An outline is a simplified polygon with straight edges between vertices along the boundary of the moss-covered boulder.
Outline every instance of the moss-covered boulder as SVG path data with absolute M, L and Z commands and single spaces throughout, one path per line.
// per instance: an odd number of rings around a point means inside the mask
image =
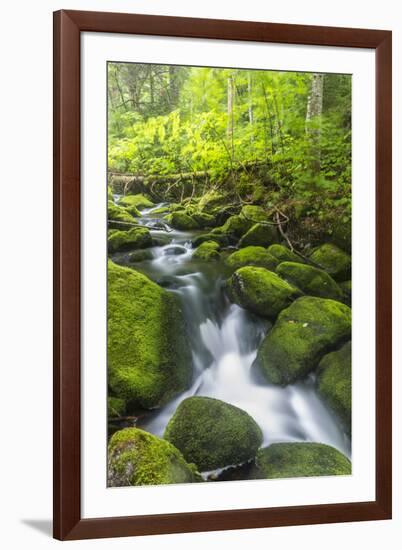
M 191 382 L 192 376 L 191 356 L 182 313 L 176 296 L 163 289 L 143 275 L 131 269 L 118 266 L 109 260 L 108 265 L 108 382 L 113 394 L 125 400 L 130 410 L 155 408 L 164 404 L 177 394 L 185 390 Z
M 163 214 L 167 214 L 169 211 L 169 206 L 160 206 L 159 208 L 155 208 L 152 212 L 152 215 L 158 216 Z
M 125 413 L 126 408 L 126 404 L 124 400 L 120 398 L 112 396 L 109 396 L 107 402 L 107 410 L 108 418 L 117 418 L 123 416 Z
M 149 230 L 145 227 L 134 227 L 126 231 L 117 231 L 108 237 L 108 248 L 109 252 L 113 252 L 132 249 L 139 249 L 148 247 L 152 245 L 152 238 Z
M 231 238 L 224 234 L 205 233 L 205 234 L 198 235 L 192 239 L 192 243 L 194 247 L 199 247 L 203 243 L 212 241 L 217 243 L 223 247 L 229 246 L 233 242 Z
M 351 361 L 351 342 L 347 342 L 340 350 L 329 353 L 322 358 L 317 369 L 317 384 L 318 392 L 340 420 L 346 432 L 351 435 L 351 407 L 352 395 L 351 388 L 352 384 Z
M 330 243 L 326 243 L 315 249 L 310 256 L 310 259 L 316 264 L 329 273 L 335 280 L 340 281 L 349 280 L 351 273 L 351 256 L 333 244 Z
M 136 250 L 129 255 L 129 262 L 131 263 L 135 263 L 153 259 L 153 255 L 152 250 L 148 249 L 138 249 L 140 250 Z
M 278 260 L 278 264 L 284 262 L 291 262 L 304 263 L 303 259 L 293 252 L 288 248 L 282 245 L 278 244 L 273 244 L 267 248 L 268 252 Z
M 198 205 L 200 209 L 208 213 L 210 213 L 218 207 L 222 207 L 226 205 L 228 200 L 225 194 L 215 190 L 211 190 L 203 194 L 199 201 Z
M 267 334 L 258 351 L 254 366 L 259 368 L 266 380 L 270 383 L 284 385 L 292 383 L 308 374 L 316 367 L 322 356 L 350 338 L 351 326 L 351 311 L 349 307 L 337 301 L 315 297 L 300 297 L 292 303 L 289 307 L 280 313 L 271 331 Z
M 282 309 L 286 308 L 292 301 L 300 295 L 300 291 L 282 279 L 276 274 L 264 268 L 251 266 L 238 269 L 231 277 L 228 282 L 228 292 L 231 300 L 240 306 L 258 315 L 271 319 L 276 317 Z
M 222 226 L 216 228 L 211 231 L 212 234 L 221 234 L 230 236 L 234 239 L 238 239 L 248 231 L 253 224 L 254 223 L 246 219 L 240 215 L 233 215 L 228 218 Z
M 108 201 L 108 208 L 107 212 L 108 220 L 108 227 L 113 229 L 128 230 L 133 227 L 136 222 L 135 218 L 124 208 L 116 205 L 112 201 Z
M 320 476 L 351 475 L 351 464 L 348 458 L 335 448 L 321 443 L 305 443 L 293 442 L 291 443 L 276 443 L 259 450 L 256 457 L 255 477 L 269 479 Z
M 139 210 L 146 208 L 151 208 L 155 205 L 151 200 L 142 194 L 137 194 L 133 195 L 126 195 L 119 200 L 119 205 L 130 208 L 135 208 Z
M 115 433 L 110 440 L 108 447 L 108 486 L 115 487 L 185 483 L 201 481 L 201 477 L 193 464 L 188 464 L 178 450 L 168 442 L 140 429 L 134 428 L 126 428 Z
M 179 406 L 166 427 L 164 437 L 179 449 L 187 461 L 195 463 L 200 471 L 206 471 L 230 465 L 241 463 L 253 458 L 262 442 L 262 432 L 254 420 L 244 411 L 232 405 L 213 398 L 196 396 L 185 399 Z
M 178 210 L 166 215 L 165 219 L 167 223 L 176 229 L 185 231 L 187 230 L 191 230 L 199 228 L 199 225 L 195 219 L 184 211 Z
M 267 220 L 267 214 L 264 209 L 260 206 L 254 205 L 244 205 L 241 210 L 240 215 L 246 219 L 251 222 L 252 225 L 258 222 L 265 221 Z
M 239 246 L 240 248 L 248 246 L 259 246 L 266 247 L 268 246 L 277 240 L 277 233 L 276 228 L 272 226 L 259 223 L 256 223 L 242 236 L 239 242 Z
M 192 218 L 197 222 L 198 226 L 202 228 L 213 227 L 215 226 L 215 216 L 212 215 L 201 211 L 195 210 L 192 214 Z
M 342 301 L 343 295 L 342 291 L 338 285 L 330 275 L 326 271 L 304 264 L 292 262 L 283 262 L 276 268 L 276 272 L 290 283 L 296 286 L 307 295 L 315 296 Z
M 329 239 L 337 246 L 350 254 L 351 253 L 352 239 L 352 230 L 351 221 L 344 223 L 338 223 L 334 224 L 332 233 Z
M 205 261 L 218 260 L 220 259 L 220 252 L 219 254 L 220 245 L 213 241 L 206 241 L 199 246 L 194 252 L 192 258 Z
M 274 270 L 278 264 L 277 260 L 272 256 L 269 253 L 264 247 L 250 246 L 241 249 L 231 254 L 226 258 L 225 263 L 228 268 L 235 270 L 245 266 L 254 266 L 263 267 L 270 270 Z

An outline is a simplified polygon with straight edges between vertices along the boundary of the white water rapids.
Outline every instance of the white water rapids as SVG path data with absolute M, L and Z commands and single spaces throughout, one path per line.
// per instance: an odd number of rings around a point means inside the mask
M 317 395 L 313 376 L 304 381 L 285 387 L 270 385 L 261 380 L 251 368 L 259 345 L 270 326 L 267 322 L 258 319 L 239 307 L 229 303 L 222 291 L 223 272 L 217 267 L 192 261 L 191 233 L 153 229 L 161 220 L 151 213 L 162 205 L 142 211 L 141 223 L 149 227 L 154 238 L 162 241 L 152 248 L 154 258 L 131 266 L 140 268 L 152 278 L 180 297 L 192 352 L 194 375 L 192 386 L 162 409 L 143 419 L 140 427 L 161 437 L 167 424 L 181 400 L 193 395 L 214 397 L 236 406 L 248 412 L 259 425 L 263 433 L 265 446 L 274 442 L 309 441 L 329 444 L 350 457 L 350 440 L 343 432 L 336 420 Z

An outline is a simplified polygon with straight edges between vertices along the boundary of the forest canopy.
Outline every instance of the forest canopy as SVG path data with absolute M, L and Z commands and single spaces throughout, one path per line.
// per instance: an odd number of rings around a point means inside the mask
M 186 182 L 191 181 L 190 191 L 178 193 L 179 200 L 191 192 L 192 196 L 200 195 L 210 188 L 224 189 L 246 202 L 250 194 L 264 206 L 269 207 L 273 202 L 293 217 L 310 220 L 310 224 L 329 227 L 334 220 L 349 224 L 351 213 L 351 75 L 305 73 L 140 64 L 108 63 L 108 70 L 109 172 L 141 176 L 148 178 L 166 176 L 180 190 Z

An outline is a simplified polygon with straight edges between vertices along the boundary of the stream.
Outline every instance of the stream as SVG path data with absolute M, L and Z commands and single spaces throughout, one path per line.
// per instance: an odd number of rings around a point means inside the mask
M 112 257 L 116 262 L 127 265 L 144 273 L 169 291 L 175 293 L 181 301 L 191 348 L 194 374 L 191 387 L 164 407 L 139 420 L 137 426 L 158 436 L 162 436 L 167 424 L 180 402 L 190 396 L 196 395 L 217 398 L 247 411 L 259 425 L 263 433 L 263 447 L 275 442 L 320 442 L 333 446 L 350 458 L 351 452 L 350 440 L 344 433 L 333 416 L 316 393 L 313 374 L 304 381 L 284 387 L 270 385 L 260 380 L 251 368 L 259 345 L 271 324 L 230 303 L 222 289 L 226 275 L 223 262 L 198 262 L 193 260 L 191 240 L 199 231 L 185 232 L 172 229 L 161 224 L 162 214 L 152 214 L 155 210 L 167 204 L 161 203 L 152 208 L 142 210 L 139 223 L 149 228 L 156 245 L 151 248 L 153 258 L 128 264 L 128 253 L 117 253 Z

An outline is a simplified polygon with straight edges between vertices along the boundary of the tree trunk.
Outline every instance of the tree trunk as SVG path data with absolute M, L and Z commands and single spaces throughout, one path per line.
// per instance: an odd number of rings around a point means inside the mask
M 307 101 L 306 124 L 306 133 L 311 145 L 311 150 L 312 162 L 311 164 L 313 173 L 317 175 L 320 171 L 321 151 L 320 143 L 321 135 L 321 119 L 323 104 L 324 74 L 312 74 L 311 90 Z
M 250 125 L 253 125 L 253 112 L 252 93 L 252 77 L 250 72 L 248 72 L 248 111 L 249 121 Z
M 234 130 L 234 82 L 233 75 L 228 77 L 227 90 L 227 135 L 229 146 L 231 152 L 232 162 L 234 157 L 234 142 L 233 138 Z

